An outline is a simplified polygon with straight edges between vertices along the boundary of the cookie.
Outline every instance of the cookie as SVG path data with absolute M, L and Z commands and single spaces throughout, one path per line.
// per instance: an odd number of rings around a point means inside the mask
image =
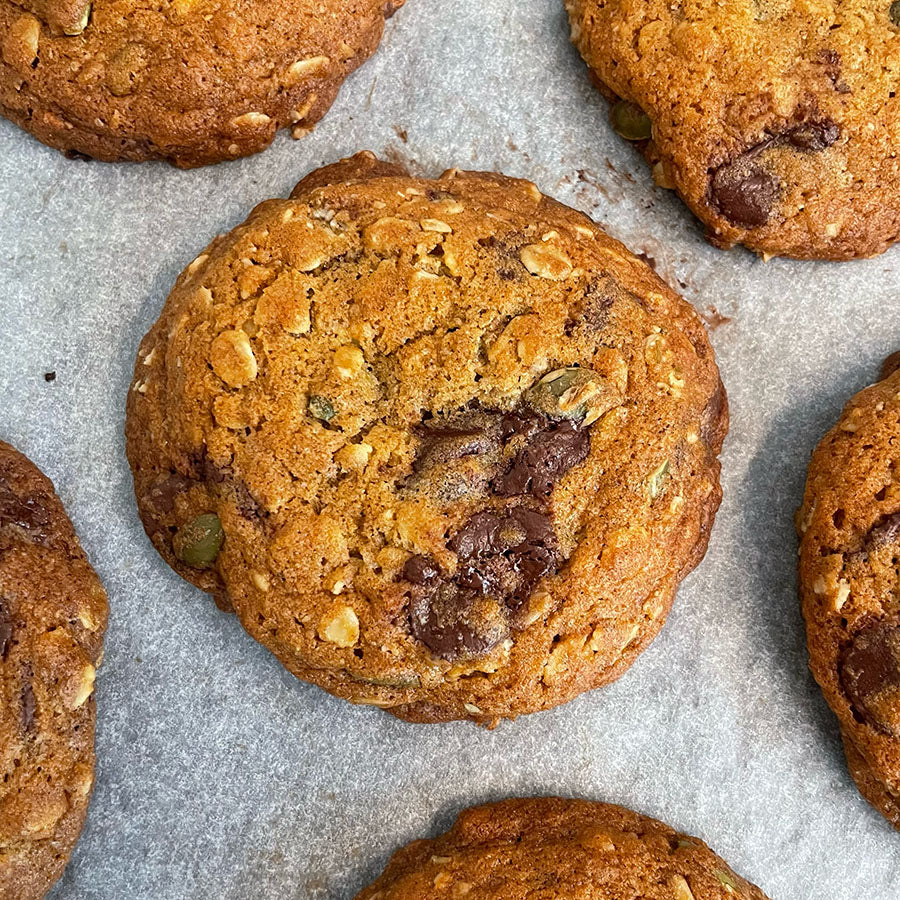
M 681 2 L 666 0 L 567 0 L 573 39 L 611 105 L 611 122 L 620 135 L 635 143 L 651 165 L 658 185 L 675 189 L 706 227 L 709 240 L 723 249 L 739 243 L 764 256 L 839 260 L 876 255 L 900 236 L 900 164 L 895 149 L 900 139 L 900 6 L 890 0 L 744 0 Z
M 490 173 L 448 172 L 436 179 L 416 178 L 365 153 L 305 177 L 289 199 L 263 202 L 243 225 L 215 241 L 182 273 L 158 320 L 141 344 L 127 406 L 127 446 L 141 518 L 157 550 L 183 576 L 235 610 L 246 630 L 297 675 L 353 702 L 377 705 L 413 722 L 466 718 L 485 723 L 553 706 L 618 677 L 658 633 L 679 582 L 702 558 L 720 497 L 718 452 L 727 426 L 727 404 L 708 338 L 695 312 L 650 270 L 584 216 L 543 196 L 533 184 Z
M 808 639 L 811 670 L 840 722 L 850 771 L 864 796 L 900 829 L 900 606 L 896 597 L 900 556 L 900 379 L 896 355 L 888 359 L 880 381 L 851 398 L 836 426 L 826 435 L 812 456 L 803 504 L 796 517 L 800 542 L 800 592 Z
M 35 900 L 44 896 L 64 869 L 83 825 L 94 780 L 95 668 L 99 663 L 108 610 L 105 594 L 50 483 L 29 460 L 0 441 L 0 693 L 0 773 L 0 896 L 6 900 Z
M 0 0 L 0 112 L 41 141 L 72 156 L 84 156 L 106 161 L 163 159 L 186 168 L 242 157 L 266 149 L 279 128 L 292 126 L 294 136 L 301 137 L 326 113 L 345 78 L 377 49 L 386 20 L 404 0 L 171 0 L 152 5 L 134 0 Z
M 699 839 L 682 834 L 658 821 L 617 806 L 581 800 L 540 798 L 512 799 L 463 811 L 449 832 L 430 840 L 418 840 L 393 855 L 380 879 L 357 895 L 356 900 L 422 900 L 439 897 L 473 900 L 519 900 L 524 897 L 551 900 L 766 900 L 761 890 L 738 876 Z

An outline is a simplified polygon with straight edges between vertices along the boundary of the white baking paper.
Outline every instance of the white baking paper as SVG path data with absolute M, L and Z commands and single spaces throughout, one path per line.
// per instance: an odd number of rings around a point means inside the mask
M 98 685 L 98 781 L 84 834 L 52 900 L 350 900 L 403 842 L 442 830 L 465 805 L 512 795 L 559 793 L 619 802 L 702 837 L 774 900 L 895 900 L 900 894 L 900 836 L 860 798 L 846 770 L 836 724 L 808 673 L 805 640 L 796 594 L 793 512 L 800 499 L 809 453 L 850 395 L 874 377 L 883 356 L 900 345 L 900 249 L 868 262 L 835 264 L 762 261 L 742 250 L 720 252 L 704 243 L 699 225 L 674 196 L 654 186 L 643 161 L 607 126 L 606 111 L 569 39 L 566 17 L 558 0 L 410 0 L 389 22 L 378 54 L 345 83 L 337 103 L 312 134 L 297 142 L 283 134 L 265 154 L 187 173 L 162 164 L 114 165 L 68 161 L 4 121 L 0 134 L 0 435 L 25 451 L 52 477 L 109 592 L 112 614 Z M 407 725 L 376 709 L 350 706 L 294 679 L 209 599 L 173 574 L 152 549 L 138 521 L 122 444 L 125 396 L 139 339 L 154 321 L 176 276 L 216 233 L 238 224 L 258 201 L 286 193 L 309 170 L 366 147 L 430 175 L 449 167 L 489 169 L 529 178 L 550 194 L 589 213 L 636 252 L 642 252 L 715 326 L 711 334 L 731 400 L 732 426 L 723 457 L 724 500 L 705 562 L 685 581 L 663 634 L 619 682 L 558 709 L 486 730 L 467 724 Z

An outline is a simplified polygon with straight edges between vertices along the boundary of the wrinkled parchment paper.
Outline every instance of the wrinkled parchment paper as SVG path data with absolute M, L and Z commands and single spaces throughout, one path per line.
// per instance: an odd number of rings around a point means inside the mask
M 558 0 L 410 0 L 389 23 L 378 55 L 347 81 L 335 106 L 312 134 L 298 142 L 282 135 L 264 155 L 187 173 L 160 164 L 110 165 L 69 161 L 0 121 L 0 432 L 51 475 L 110 594 L 112 617 L 98 687 L 98 781 L 86 829 L 53 900 L 251 900 L 295 898 L 350 900 L 402 842 L 443 829 L 464 805 L 517 794 L 560 793 L 623 803 L 702 837 L 775 900 L 895 900 L 900 894 L 900 837 L 858 795 L 844 765 L 836 723 L 810 677 L 796 592 L 792 512 L 799 501 L 809 452 L 850 395 L 874 377 L 881 359 L 900 344 L 900 249 L 868 262 L 833 264 L 762 261 L 744 251 L 720 252 L 704 244 L 698 224 L 672 195 L 655 187 L 638 155 L 609 131 L 602 103 L 569 41 L 565 16 Z M 352 707 L 292 678 L 204 595 L 182 582 L 159 559 L 140 529 L 123 449 L 124 400 L 139 339 L 155 319 L 175 277 L 215 233 L 237 225 L 259 200 L 285 195 L 306 171 L 363 148 L 415 164 L 415 171 L 435 174 L 448 167 L 493 169 L 533 180 L 546 192 L 587 212 L 633 249 L 654 258 L 659 271 L 707 317 L 732 406 L 732 426 L 723 457 L 725 498 L 705 561 L 684 584 L 662 635 L 617 684 L 557 709 L 485 731 L 467 723 L 413 727 L 372 708 Z

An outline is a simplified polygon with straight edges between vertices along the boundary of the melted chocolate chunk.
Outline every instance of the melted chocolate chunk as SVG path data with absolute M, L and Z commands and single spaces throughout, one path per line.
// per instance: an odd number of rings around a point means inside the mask
M 833 144 L 839 139 L 841 132 L 839 126 L 829 119 L 805 122 L 791 129 L 785 133 L 786 140 L 795 148 L 809 152 L 821 152 Z
M 440 571 L 436 565 L 430 558 L 420 555 L 416 555 L 409 558 L 405 564 L 403 570 L 403 579 L 413 584 L 419 586 L 428 584 L 435 580 L 439 575 Z
M 713 172 L 710 183 L 710 199 L 724 217 L 737 226 L 750 229 L 760 227 L 769 221 L 774 206 L 781 194 L 781 186 L 777 178 L 763 167 L 757 158 L 767 149 L 787 145 L 804 152 L 821 152 L 836 142 L 841 134 L 840 126 L 828 118 L 806 120 L 768 137 L 743 152 L 732 161 L 721 166 Z
M 867 553 L 897 542 L 900 537 L 900 511 L 886 516 L 877 522 L 869 531 L 865 538 L 862 550 Z
M 48 527 L 50 523 L 50 515 L 44 504 L 45 498 L 39 495 L 33 495 L 21 498 L 11 490 L 10 485 L 0 478 L 0 528 L 11 526 L 20 528 L 37 540 L 45 540 L 48 536 Z
M 711 194 L 713 202 L 723 216 L 735 225 L 746 228 L 757 228 L 767 223 L 775 203 L 780 195 L 780 185 L 776 178 L 757 165 L 748 163 L 742 157 L 733 163 L 721 167 L 714 173 L 711 184 Z
M 442 577 L 437 565 L 427 557 L 414 556 L 404 565 L 403 576 L 412 586 L 409 614 L 412 634 L 438 656 L 450 660 L 484 654 L 505 638 L 516 623 L 516 616 L 540 579 L 558 568 L 560 561 L 555 534 L 547 515 L 519 506 L 506 515 L 490 511 L 479 512 L 466 522 L 448 544 L 458 558 L 457 573 L 450 579 Z
M 446 503 L 463 497 L 496 496 L 507 497 L 530 494 L 538 499 L 548 496 L 557 480 L 587 457 L 590 447 L 589 433 L 570 419 L 556 419 L 528 408 L 512 412 L 474 410 L 466 427 L 421 427 L 422 445 L 413 467 L 415 473 L 410 486 L 426 489 Z M 511 441 L 513 458 L 504 462 L 503 450 Z
M 492 487 L 497 495 L 507 497 L 529 493 L 536 498 L 543 498 L 549 495 L 558 479 L 572 468 L 587 459 L 590 448 L 590 438 L 588 432 L 569 420 L 559 421 L 546 420 L 531 433 L 527 444 L 516 456 L 508 471 L 494 479 Z
M 881 622 L 858 631 L 845 654 L 840 669 L 841 684 L 857 716 L 865 723 L 878 730 L 900 738 L 900 626 L 896 622 L 890 623 Z

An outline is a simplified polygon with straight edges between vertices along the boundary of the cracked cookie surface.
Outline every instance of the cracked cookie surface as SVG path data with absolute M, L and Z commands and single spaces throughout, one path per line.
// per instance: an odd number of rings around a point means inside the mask
M 164 159 L 185 168 L 251 155 L 267 147 L 279 128 L 291 126 L 298 137 L 315 124 L 330 107 L 345 77 L 376 51 L 387 17 L 402 5 L 403 0 L 268 0 L 251 3 L 229 0 L 63 0 L 0 0 L 0 112 L 41 141 L 64 152 L 108 161 Z
M 533 184 L 492 174 L 451 171 L 436 179 L 416 178 L 365 153 L 308 175 L 288 198 L 258 205 L 245 224 L 213 242 L 183 273 L 139 351 L 128 401 L 127 446 L 142 521 L 156 548 L 182 576 L 210 593 L 295 674 L 351 701 L 376 705 L 413 722 L 466 718 L 485 723 L 556 705 L 619 676 L 659 631 L 681 579 L 701 560 L 720 498 L 718 454 L 727 425 L 727 404 L 708 338 L 693 309 L 586 217 L 543 196 Z
M 674 188 L 705 225 L 710 242 L 725 248 L 740 242 L 758 254 L 821 259 L 846 259 L 879 254 L 900 237 L 897 197 L 900 186 L 900 164 L 895 149 L 900 137 L 900 7 L 886 0 L 565 0 L 572 27 L 572 38 L 609 101 L 613 128 L 643 151 L 660 186 Z
M 94 676 L 100 657 L 107 616 L 107 601 L 100 582 L 87 561 L 52 484 L 24 457 L 0 440 L 0 691 L 4 697 L 0 707 L 0 894 L 5 900 L 36 900 L 43 897 L 62 872 L 82 828 L 94 779 Z
M 811 459 L 803 504 L 796 517 L 800 543 L 800 592 L 809 645 L 810 666 L 840 724 L 851 773 L 862 794 L 900 829 L 900 612 L 898 572 L 900 561 L 900 374 L 894 356 L 887 361 L 882 380 L 853 396 L 837 423 L 817 447 Z
M 378 880 L 358 894 L 356 900 L 421 900 L 438 896 L 474 900 L 519 900 L 524 897 L 566 900 L 767 900 L 760 890 L 737 875 L 700 840 L 677 832 L 660 822 L 617 806 L 581 800 L 537 798 L 512 799 L 463 811 L 449 832 L 432 839 L 416 841 L 396 852 Z

